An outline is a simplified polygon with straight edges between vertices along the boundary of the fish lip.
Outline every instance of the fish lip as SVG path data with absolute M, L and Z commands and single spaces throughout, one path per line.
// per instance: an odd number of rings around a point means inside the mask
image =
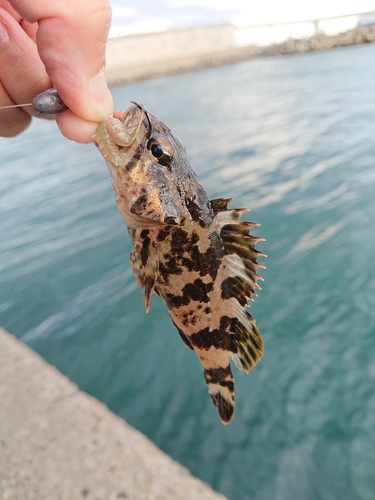
M 129 101 L 133 104 L 140 108 L 144 113 L 147 119 L 148 123 L 148 132 L 146 136 L 146 139 L 149 140 L 153 134 L 154 132 L 154 130 L 152 122 L 147 109 L 143 104 L 140 104 L 134 101 Z

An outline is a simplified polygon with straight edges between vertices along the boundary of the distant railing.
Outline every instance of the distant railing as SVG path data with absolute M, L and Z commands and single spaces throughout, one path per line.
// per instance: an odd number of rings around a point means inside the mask
M 240 26 L 235 27 L 235 39 L 238 46 L 256 45 L 261 46 L 266 46 L 276 43 L 280 43 L 288 39 L 292 39 L 309 38 L 318 34 L 333 35 L 344 32 L 362 25 L 366 25 L 375 24 L 375 11 L 370 11 L 312 19 L 266 23 L 254 25 Z
M 314 23 L 318 24 L 322 21 L 326 21 L 339 19 L 350 18 L 355 17 L 360 18 L 368 16 L 375 16 L 375 10 L 371 11 L 356 13 L 348 14 L 332 16 L 323 17 L 321 18 L 290 21 L 286 21 L 274 23 L 266 23 L 254 25 L 241 26 L 241 27 L 252 28 L 262 28 L 266 27 L 287 25 L 307 23 Z

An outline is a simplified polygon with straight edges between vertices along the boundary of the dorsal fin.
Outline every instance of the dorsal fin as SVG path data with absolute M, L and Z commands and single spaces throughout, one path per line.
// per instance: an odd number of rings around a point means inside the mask
M 238 307 L 238 316 L 232 319 L 230 331 L 233 335 L 230 343 L 231 357 L 237 368 L 242 370 L 248 373 L 259 360 L 263 353 L 263 344 L 261 335 L 256 325 L 256 320 L 242 307 Z
M 260 287 L 256 282 L 264 279 L 257 274 L 257 269 L 266 267 L 257 262 L 257 257 L 266 255 L 254 248 L 257 243 L 266 240 L 249 234 L 249 230 L 259 224 L 241 221 L 241 217 L 249 209 L 228 209 L 227 205 L 233 199 L 218 199 L 210 201 L 217 222 L 225 252 L 224 260 L 228 270 L 228 275 L 223 281 L 221 286 L 222 292 L 222 298 L 227 299 L 234 298 L 238 300 L 233 303 L 232 317 L 229 331 L 233 336 L 230 343 L 231 357 L 238 368 L 248 372 L 255 365 L 262 355 L 263 351 L 262 339 L 254 319 L 246 310 L 248 302 Z
M 226 255 L 237 255 L 242 261 L 246 275 L 250 278 L 250 281 L 245 279 L 238 280 L 234 280 L 233 285 L 237 288 L 238 294 L 236 297 L 243 306 L 244 301 L 250 300 L 252 295 L 256 295 L 255 290 L 260 288 L 256 281 L 263 281 L 263 278 L 257 274 L 257 268 L 265 269 L 265 266 L 257 262 L 257 257 L 266 257 L 266 255 L 254 248 L 257 243 L 265 241 L 265 239 L 248 234 L 253 227 L 259 226 L 259 224 L 240 220 L 242 215 L 250 210 L 248 209 L 227 209 L 227 204 L 233 199 L 216 199 L 211 201 L 211 205 L 214 211 L 215 217 L 218 224 L 221 238 L 225 251 Z M 238 261 L 233 258 L 233 265 L 238 267 Z

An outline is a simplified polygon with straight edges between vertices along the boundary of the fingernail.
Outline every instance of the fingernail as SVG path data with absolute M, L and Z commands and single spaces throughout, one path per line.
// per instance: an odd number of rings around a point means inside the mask
M 2 43 L 7 43 L 9 40 L 9 36 L 4 24 L 3 23 L 1 19 L 0 20 L 0 45 L 4 44 Z
M 112 96 L 110 92 L 104 75 L 104 71 L 101 71 L 98 75 L 91 80 L 89 84 L 89 92 L 93 107 L 102 117 L 107 117 L 113 114 L 113 101 Z

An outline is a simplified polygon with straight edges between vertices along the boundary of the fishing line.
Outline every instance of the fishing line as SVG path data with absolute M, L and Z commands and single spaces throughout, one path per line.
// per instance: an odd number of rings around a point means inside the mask
M 3 109 L 7 109 L 21 107 L 31 106 L 34 104 L 30 103 L 27 103 L 25 104 L 10 105 L 6 106 L 0 106 L 0 110 Z

